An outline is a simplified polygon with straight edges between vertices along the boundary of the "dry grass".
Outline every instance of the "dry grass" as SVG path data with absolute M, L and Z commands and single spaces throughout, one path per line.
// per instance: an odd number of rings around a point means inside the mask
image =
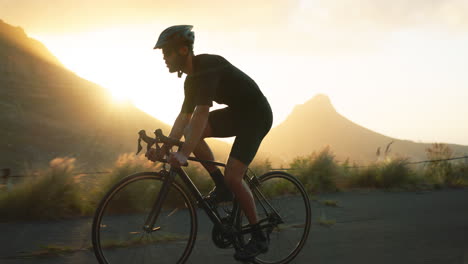
M 0 221 L 32 220 L 45 219 L 60 219 L 79 216 L 92 215 L 98 202 L 113 185 L 124 177 L 137 172 L 148 171 L 160 171 L 161 165 L 148 161 L 143 155 L 123 154 L 117 160 L 109 173 L 92 175 L 77 175 L 76 159 L 64 157 L 52 160 L 47 169 L 34 173 L 30 173 L 10 190 L 0 186 Z M 416 189 L 420 186 L 436 188 L 445 186 L 450 187 L 463 187 L 468 186 L 468 164 L 464 162 L 450 164 L 444 163 L 434 164 L 418 169 L 409 165 L 406 159 L 391 159 L 360 168 L 351 168 L 347 163 L 339 165 L 329 147 L 320 152 L 314 153 L 309 156 L 296 158 L 289 166 L 294 170 L 288 171 L 297 177 L 305 186 L 308 193 L 315 193 L 323 191 L 336 191 L 338 185 L 342 188 Z M 190 167 L 184 168 L 201 192 L 205 194 L 215 185 L 204 169 L 198 164 L 191 163 Z M 253 164 L 250 168 L 258 177 L 271 169 L 271 164 L 267 159 Z M 287 186 L 277 185 L 265 191 L 280 194 L 288 193 Z M 338 206 L 334 201 L 321 201 L 327 206 Z
M 423 179 L 421 179 L 420 174 L 412 169 L 405 158 L 397 158 L 395 159 L 387 159 L 386 161 L 373 164 L 367 167 L 356 169 L 351 175 L 350 182 L 350 186 L 355 187 L 390 189 L 401 188 L 408 188 L 411 186 L 416 186 L 422 183 Z
M 11 191 L 1 193 L 0 198 L 0 206 L 2 213 L 0 217 L 1 221 L 16 220 L 45 219 L 54 219 L 84 215 L 91 211 L 89 201 L 84 194 L 85 192 L 78 183 L 76 184 L 73 177 L 75 173 L 75 159 L 66 158 L 57 158 L 51 161 L 48 169 L 25 177 L 23 181 L 15 186 Z

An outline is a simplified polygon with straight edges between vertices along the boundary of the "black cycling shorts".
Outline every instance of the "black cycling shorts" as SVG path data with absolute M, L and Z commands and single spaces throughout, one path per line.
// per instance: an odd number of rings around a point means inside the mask
M 272 125 L 272 112 L 270 107 L 267 103 L 264 105 L 249 109 L 236 110 L 229 107 L 212 111 L 209 115 L 208 121 L 211 127 L 212 137 L 236 137 L 229 156 L 237 159 L 247 165 L 249 165 L 255 156 L 263 139 L 270 129 Z

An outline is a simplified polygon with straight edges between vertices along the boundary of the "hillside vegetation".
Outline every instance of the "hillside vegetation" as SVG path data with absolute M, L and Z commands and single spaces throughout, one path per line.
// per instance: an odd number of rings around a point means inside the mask
M 0 20 L 0 169 L 9 168 L 15 175 L 26 169 L 36 169 L 47 167 L 48 162 L 56 157 L 67 157 L 79 159 L 82 169 L 97 170 L 110 166 L 120 154 L 136 151 L 137 132 L 141 129 L 147 130 L 149 134 L 157 128 L 162 128 L 164 132 L 168 133 L 170 126 L 143 112 L 129 103 L 115 104 L 107 90 L 78 76 L 64 67 L 39 41 L 29 38 L 22 28 L 9 25 Z M 375 132 L 352 122 L 337 112 L 326 95 L 318 95 L 305 103 L 296 107 L 284 122 L 273 128 L 266 137 L 257 155 L 259 159 L 269 158 L 273 166 L 288 166 L 296 157 L 309 155 L 328 146 L 332 149 L 337 160 L 367 164 L 391 158 L 400 158 L 412 160 L 425 159 L 425 149 L 431 145 L 392 138 Z M 223 162 L 230 152 L 230 145 L 216 140 L 209 140 L 216 158 Z M 454 155 L 463 155 L 468 152 L 468 146 L 448 145 L 453 151 Z M 384 153 L 377 158 L 376 152 Z
M 138 172 L 160 170 L 160 165 L 149 162 L 143 155 L 137 156 L 130 154 L 120 156 L 108 173 L 91 175 L 78 173 L 76 160 L 71 158 L 57 158 L 51 161 L 48 169 L 28 175 L 23 181 L 9 190 L 0 191 L 0 207 L 2 211 L 0 221 L 43 219 L 58 219 L 92 215 L 99 201 L 110 188 L 123 177 Z M 419 167 L 410 164 L 404 159 L 390 159 L 365 166 L 337 162 L 333 153 L 328 147 L 321 151 L 302 157 L 295 158 L 287 172 L 297 177 L 304 185 L 307 190 L 311 195 L 322 192 L 332 192 L 357 188 L 395 190 L 426 190 L 443 188 L 468 187 L 468 164 L 463 160 L 459 162 L 452 162 L 446 161 L 433 163 L 429 166 Z M 185 170 L 203 194 L 207 194 L 213 186 L 213 182 L 201 166 L 192 163 Z M 451 157 L 450 149 L 445 145 L 435 144 L 427 150 L 427 158 L 434 160 Z M 262 160 L 254 163 L 251 167 L 251 172 L 258 176 L 271 170 L 271 163 L 267 160 Z M 137 197 L 139 193 L 133 193 L 131 197 Z M 282 191 L 279 186 L 278 192 Z

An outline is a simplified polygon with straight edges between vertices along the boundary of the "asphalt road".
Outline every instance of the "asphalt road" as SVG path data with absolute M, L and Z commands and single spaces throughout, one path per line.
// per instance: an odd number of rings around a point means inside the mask
M 312 202 L 313 222 L 311 233 L 303 251 L 292 263 L 317 263 L 326 264 L 330 263 L 363 264 L 367 263 L 450 264 L 468 264 L 468 189 L 453 189 L 423 192 L 404 192 L 358 191 L 318 195 L 318 201 Z M 14 264 L 97 263 L 93 253 L 85 248 L 90 245 L 90 234 L 91 218 L 52 222 L 0 223 L 0 264 Z M 232 259 L 233 249 L 222 250 L 215 247 L 210 240 L 211 225 L 203 212 L 199 210 L 199 235 L 194 249 L 187 263 L 237 263 Z M 83 249 L 59 256 L 49 257 L 28 256 L 40 249 L 42 245 L 57 245 Z M 318 224 L 319 217 L 337 222 L 329 228 Z M 332 200 L 337 202 L 338 207 L 325 206 L 319 201 Z

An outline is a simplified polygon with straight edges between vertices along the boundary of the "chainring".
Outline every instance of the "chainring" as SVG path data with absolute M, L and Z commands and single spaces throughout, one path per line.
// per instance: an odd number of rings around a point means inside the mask
M 223 218 L 222 221 L 222 227 L 215 224 L 212 230 L 212 239 L 215 245 L 219 248 L 225 249 L 226 248 L 230 247 L 233 243 L 235 231 L 233 227 L 226 223 L 226 222 Z

